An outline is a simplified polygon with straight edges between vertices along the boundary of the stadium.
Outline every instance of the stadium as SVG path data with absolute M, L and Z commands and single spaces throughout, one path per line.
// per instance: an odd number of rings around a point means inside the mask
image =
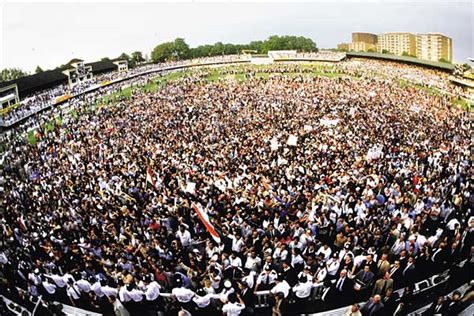
M 1 315 L 431 315 L 439 312 L 472 315 L 473 244 L 474 228 L 471 161 L 472 121 L 472 81 L 457 75 L 453 65 L 383 54 L 328 51 L 273 50 L 263 53 L 244 51 L 237 54 L 140 64 L 132 68 L 124 59 L 88 63 L 76 58 L 65 67 L 1 83 L 1 209 L 2 237 L 0 247 Z

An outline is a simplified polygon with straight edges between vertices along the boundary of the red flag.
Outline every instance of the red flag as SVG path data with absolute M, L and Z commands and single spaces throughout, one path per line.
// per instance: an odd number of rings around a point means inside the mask
M 204 211 L 200 205 L 193 202 L 192 204 L 192 208 L 194 209 L 202 223 L 203 223 L 206 229 L 210 234 L 215 241 L 219 243 L 220 243 L 221 240 L 219 235 L 212 224 L 211 223 L 207 214 L 208 213 Z
M 152 188 L 156 188 L 155 182 L 154 173 L 150 167 L 148 167 L 147 170 L 146 178 L 146 182 L 151 184 L 154 187 Z

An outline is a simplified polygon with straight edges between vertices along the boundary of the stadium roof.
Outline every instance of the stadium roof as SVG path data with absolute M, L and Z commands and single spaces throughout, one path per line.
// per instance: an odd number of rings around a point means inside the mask
M 56 86 L 66 82 L 68 77 L 59 69 L 45 71 L 40 73 L 27 76 L 21 77 L 17 79 L 6 82 L 1 82 L 0 87 L 8 86 L 12 84 L 17 84 L 18 88 L 18 92 L 21 97 L 23 97 L 34 92 Z
M 4 87 L 13 84 L 17 84 L 20 97 L 23 97 L 35 92 L 53 87 L 67 82 L 67 76 L 62 73 L 63 69 L 57 68 L 57 69 L 45 71 L 40 73 L 22 77 L 6 82 L 0 82 L 0 87 Z M 92 70 L 93 74 L 102 73 L 116 70 L 119 67 L 110 60 L 100 61 L 87 64 L 85 66 L 92 66 Z M 77 59 L 76 60 L 72 60 L 67 64 L 71 64 L 75 61 L 82 61 Z
M 350 58 L 355 57 L 368 58 L 381 59 L 393 61 L 398 62 L 408 63 L 426 67 L 435 68 L 446 71 L 454 71 L 454 66 L 453 64 L 424 60 L 412 57 L 387 54 L 376 53 L 360 52 L 347 52 L 346 55 Z
M 104 61 L 99 61 L 91 63 L 85 64 L 85 66 L 92 66 L 92 71 L 94 74 L 97 73 L 107 72 L 116 70 L 118 67 L 113 61 L 109 60 L 102 60 Z

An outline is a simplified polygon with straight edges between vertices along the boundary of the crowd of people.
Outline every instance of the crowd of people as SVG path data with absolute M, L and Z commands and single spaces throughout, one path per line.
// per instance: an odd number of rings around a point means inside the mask
M 183 65 L 200 63 L 223 62 L 227 62 L 240 59 L 238 55 L 230 55 L 228 56 L 219 56 L 189 60 L 178 62 L 170 61 L 170 62 L 155 64 L 145 64 L 134 68 L 130 68 L 126 71 L 116 71 L 99 74 L 88 80 L 82 83 L 71 86 L 67 84 L 62 84 L 49 89 L 45 89 L 24 97 L 21 99 L 20 104 L 1 116 L 0 117 L 0 126 L 9 126 L 19 121 L 55 104 L 58 98 L 63 96 L 70 95 L 72 96 L 81 94 L 90 89 L 98 86 L 103 82 L 122 79 L 143 73 L 144 74 L 153 70 L 157 70 L 168 67 Z
M 380 80 L 365 77 L 351 80 L 299 75 L 271 74 L 268 79 L 249 75 L 242 83 L 229 78 L 204 84 L 205 69 L 147 93 L 136 89 L 131 97 L 102 108 L 88 109 L 86 99 L 78 114 L 48 133 L 40 128 L 36 147 L 16 139 L 11 154 L 3 161 L 0 223 L 3 232 L 0 247 L 0 288 L 3 295 L 22 302 L 42 296 L 41 313 L 53 313 L 53 301 L 109 315 L 154 315 L 158 312 L 185 315 L 255 315 L 256 294 L 268 292 L 272 315 L 289 315 L 314 311 L 313 288 L 324 288 L 320 309 L 329 309 L 366 301 L 363 306 L 352 305 L 346 315 L 405 315 L 413 283 L 440 272 L 467 258 L 470 269 L 474 261 L 474 224 L 470 146 L 470 113 L 452 106 L 444 97 L 400 86 L 390 75 Z M 406 301 L 401 301 L 394 290 L 406 287 Z

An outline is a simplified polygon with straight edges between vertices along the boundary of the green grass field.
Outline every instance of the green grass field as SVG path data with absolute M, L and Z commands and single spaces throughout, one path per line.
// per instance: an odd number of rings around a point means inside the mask
M 149 92 L 153 92 L 170 82 L 180 79 L 191 73 L 189 70 L 170 73 L 164 76 L 157 76 L 145 85 L 141 86 L 128 87 L 122 90 L 103 97 L 89 107 L 94 111 L 114 104 L 122 98 L 131 99 L 132 91 L 137 89 Z M 294 76 L 314 76 L 325 77 L 333 79 L 336 78 L 349 77 L 354 80 L 360 80 L 360 78 L 341 73 L 330 72 L 330 68 L 324 67 L 316 67 L 310 64 L 303 64 L 302 68 L 312 68 L 313 71 L 309 73 L 288 73 L 285 75 Z M 231 78 L 241 83 L 246 80 L 244 69 L 241 65 L 236 67 L 239 72 L 231 75 L 226 74 L 222 74 L 217 70 L 212 70 L 208 76 L 204 78 L 204 83 L 210 83 L 227 78 Z M 400 78 L 399 83 L 400 87 L 414 87 L 417 89 L 426 91 L 429 95 L 441 95 L 444 93 L 435 88 L 427 87 L 412 83 Z M 59 116 L 44 125 L 44 132 L 48 133 L 54 130 L 55 126 L 55 122 L 62 126 L 62 118 Z M 272 75 L 277 75 L 280 73 L 275 73 L 259 72 L 259 70 L 264 69 L 265 66 L 255 66 L 255 77 L 258 78 L 268 79 Z M 469 110 L 472 108 L 469 102 L 463 99 L 458 99 L 453 102 L 453 105 Z M 32 146 L 36 146 L 38 141 L 34 135 L 34 130 L 30 130 L 27 134 L 27 140 Z M 72 109 L 69 113 L 73 118 L 77 118 L 79 114 L 76 109 Z

